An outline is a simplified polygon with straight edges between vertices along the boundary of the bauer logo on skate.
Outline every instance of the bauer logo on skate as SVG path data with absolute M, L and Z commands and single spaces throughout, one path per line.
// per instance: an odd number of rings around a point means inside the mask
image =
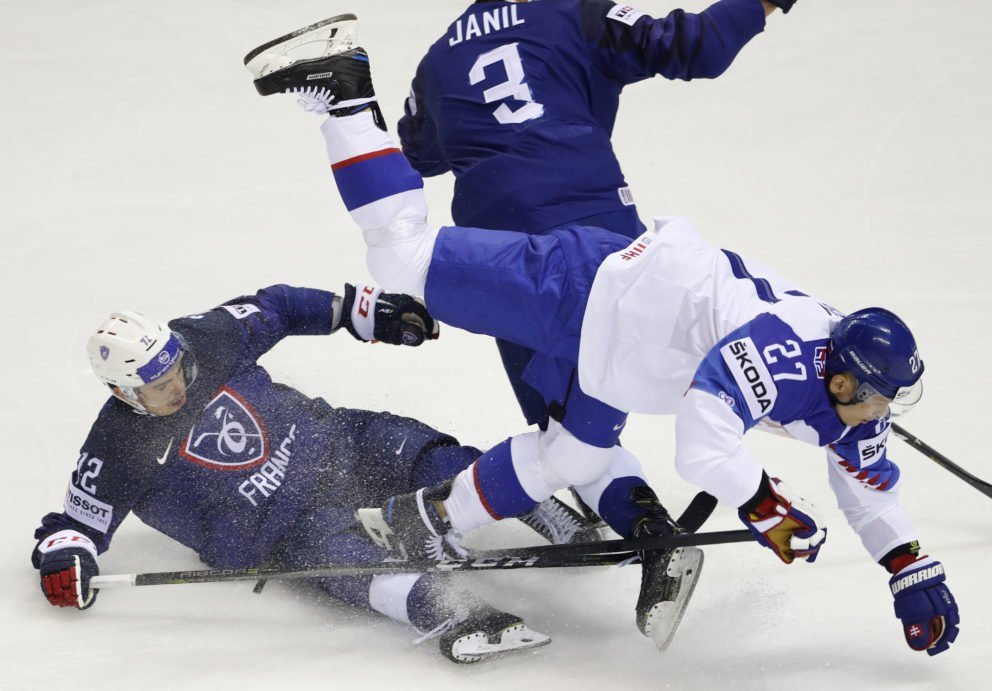
M 753 420 L 757 420 L 771 410 L 777 398 L 777 388 L 762 358 L 757 355 L 757 349 L 751 338 L 747 337 L 730 342 L 721 348 L 720 352 L 737 385 L 741 392 Z
M 269 455 L 269 436 L 256 412 L 237 393 L 225 386 L 207 406 L 199 421 L 190 431 L 180 447 L 180 456 L 205 468 L 224 471 L 238 471 L 253 468 L 265 462 Z

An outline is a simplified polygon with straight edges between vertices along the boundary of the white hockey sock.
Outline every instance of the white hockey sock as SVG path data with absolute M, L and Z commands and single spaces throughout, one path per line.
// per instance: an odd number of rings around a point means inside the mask
M 430 227 L 427 223 L 428 209 L 419 177 L 395 146 L 389 135 L 376 127 L 371 112 L 362 112 L 352 116 L 328 118 L 321 126 L 329 159 L 342 197 L 354 221 L 361 227 L 368 250 L 366 259 L 369 270 L 379 284 L 391 291 L 422 295 L 438 229 Z
M 481 499 L 475 486 L 474 475 L 475 463 L 459 473 L 455 479 L 449 496 L 443 503 L 449 520 L 453 529 L 461 533 L 465 533 L 479 527 L 493 523 L 496 519 L 488 512 Z
M 325 139 L 327 154 L 332 166 L 346 160 L 357 158 L 374 152 L 396 148 L 392 139 L 388 133 L 381 130 L 375 125 L 372 113 L 368 111 L 363 111 L 354 115 L 345 117 L 328 117 L 320 127 Z
M 411 624 L 407 608 L 407 600 L 410 592 L 422 574 L 410 573 L 412 574 L 389 574 L 373 576 L 369 589 L 369 604 L 371 608 L 397 621 L 407 624 Z

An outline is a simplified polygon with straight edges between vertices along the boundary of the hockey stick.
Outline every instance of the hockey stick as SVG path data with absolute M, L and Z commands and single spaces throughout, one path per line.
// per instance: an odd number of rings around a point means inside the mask
M 560 545 L 549 545 L 502 550 L 477 551 L 470 559 L 443 561 L 385 561 L 376 563 L 328 565 L 306 569 L 286 570 L 275 568 L 212 569 L 95 576 L 90 581 L 90 587 L 97 589 L 119 586 L 137 586 L 279 579 L 290 579 L 406 573 L 501 570 L 527 568 L 563 568 L 622 564 L 637 556 L 639 552 L 676 547 L 735 543 L 754 540 L 749 530 L 726 531 Z
M 992 497 L 992 484 L 973 475 L 959 466 L 912 434 L 898 425 L 892 423 L 891 428 L 896 436 L 939 465 L 987 496 Z

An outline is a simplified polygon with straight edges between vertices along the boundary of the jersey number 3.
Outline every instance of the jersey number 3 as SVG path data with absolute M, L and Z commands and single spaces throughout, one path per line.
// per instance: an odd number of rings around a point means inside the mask
M 492 103 L 512 98 L 525 103 L 514 111 L 505 102 L 493 111 L 493 115 L 500 124 L 516 124 L 543 116 L 544 106 L 534 101 L 530 87 L 526 84 L 524 70 L 517 43 L 510 43 L 479 55 L 469 73 L 470 84 L 474 86 L 486 80 L 486 68 L 497 63 L 502 63 L 506 73 L 506 80 L 482 91 L 486 103 Z

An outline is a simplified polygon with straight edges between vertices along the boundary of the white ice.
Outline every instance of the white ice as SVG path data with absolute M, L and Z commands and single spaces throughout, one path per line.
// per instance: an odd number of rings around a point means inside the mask
M 833 504 L 821 451 L 797 443 L 751 434 L 750 446 L 768 467 L 817 504 L 829 520 L 830 538 L 817 563 L 785 566 L 754 544 L 711 547 L 696 596 L 670 652 L 661 657 L 633 626 L 639 569 L 517 572 L 472 578 L 473 587 L 555 639 L 548 648 L 474 667 L 455 667 L 402 625 L 314 599 L 276 582 L 256 597 L 247 583 L 106 590 L 90 611 L 49 608 L 28 559 L 38 518 L 59 507 L 76 454 L 105 394 L 87 369 L 83 346 L 90 330 L 112 310 L 128 307 L 168 319 L 277 282 L 328 288 L 367 279 L 362 243 L 332 187 L 316 116 L 302 113 L 288 97 L 258 98 L 240 59 L 249 49 L 284 32 L 334 14 L 356 11 L 388 120 L 395 123 L 417 59 L 468 0 L 334 2 L 1 0 L 0 5 L 0 186 L 2 313 L 0 416 L 2 539 L 0 543 L 0 687 L 7 689 L 606 689 L 986 689 L 990 677 L 992 501 L 897 440 L 890 446 L 906 477 L 902 496 L 927 552 L 944 562 L 963 617 L 958 643 L 934 659 L 908 650 L 893 614 L 886 573 L 869 559 Z M 926 364 L 926 397 L 905 426 L 975 474 L 992 478 L 987 456 L 992 244 L 992 51 L 988 38 L 992 6 L 980 0 L 800 0 L 788 17 L 777 13 L 722 79 L 684 84 L 654 80 L 626 90 L 614 140 L 643 216 L 676 212 L 692 219 L 709 239 L 769 264 L 843 310 L 881 303 L 904 316 L 916 332 Z M 276 378 L 335 403 L 412 415 L 483 447 L 523 429 L 491 341 L 447 329 L 439 342 L 417 350 L 363 347 L 346 336 L 285 341 L 264 361 Z M 194 554 L 131 518 L 100 562 L 105 574 L 201 567 Z M 695 493 L 672 472 L 672 420 L 634 418 L 624 442 L 643 459 L 666 502 L 677 509 Z M 504 525 L 475 536 L 479 545 L 505 545 L 531 539 L 523 527 Z M 447 222 L 451 179 L 428 182 L 434 222 Z M 720 508 L 709 528 L 738 528 L 734 511 Z M 676 3 L 640 0 L 639 9 L 662 15 Z

